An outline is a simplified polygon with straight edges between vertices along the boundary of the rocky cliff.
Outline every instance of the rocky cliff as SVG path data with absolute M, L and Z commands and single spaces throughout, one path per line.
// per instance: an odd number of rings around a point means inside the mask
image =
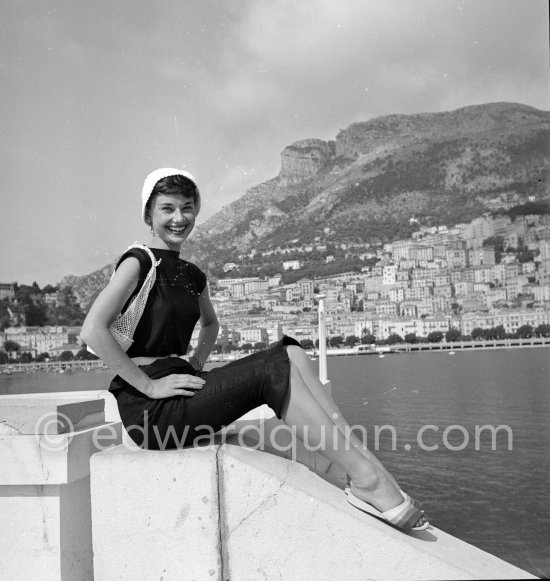
M 449 223 L 469 220 L 487 210 L 495 197 L 531 195 L 538 199 L 548 196 L 550 129 L 550 113 L 515 103 L 494 103 L 463 108 L 455 111 L 412 115 L 391 115 L 353 124 L 338 133 L 334 142 L 311 139 L 300 141 L 285 148 L 281 156 L 281 170 L 278 176 L 247 191 L 243 197 L 203 224 L 187 248 L 188 256 L 211 265 L 253 248 L 260 250 L 278 246 L 296 238 L 307 244 L 326 226 L 330 226 L 335 239 L 350 239 L 378 243 L 411 234 L 410 217 L 415 215 L 422 224 Z
M 334 158 L 335 150 L 335 142 L 327 142 L 317 139 L 307 139 L 295 143 L 285 148 L 281 155 L 281 170 L 279 176 L 279 185 L 283 187 L 295 185 L 314 177 Z

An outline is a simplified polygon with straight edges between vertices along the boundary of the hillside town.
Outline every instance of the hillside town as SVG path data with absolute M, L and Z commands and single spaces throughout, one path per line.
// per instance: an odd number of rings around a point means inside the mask
M 263 348 L 286 334 L 294 336 L 310 349 L 318 345 L 318 299 L 324 297 L 328 338 L 333 348 L 343 344 L 412 342 L 521 336 L 550 331 L 550 213 L 511 215 L 506 214 L 484 215 L 465 225 L 422 227 L 408 239 L 394 241 L 376 249 L 366 249 L 362 256 L 370 262 L 359 271 L 346 272 L 320 278 L 300 278 L 292 284 L 281 284 L 282 276 L 223 278 L 211 282 L 210 289 L 213 304 L 221 323 L 220 334 L 214 353 Z M 6 327 L 0 334 L 5 360 L 19 359 L 26 354 L 26 360 L 84 357 L 86 352 L 78 338 L 80 330 L 78 325 L 27 325 L 21 319 L 17 324 Z M 58 308 L 65 308 L 68 298 L 74 303 L 70 291 L 52 288 L 34 298 Z M 15 283 L 2 283 L 0 287 L 0 299 L 8 302 L 15 299 Z M 299 275 L 302 263 L 294 258 L 283 262 L 283 269 Z M 292 248 L 305 254 L 320 248 Z M 347 251 L 349 245 L 341 243 L 339 250 Z M 192 340 L 192 348 L 198 337 L 198 328 Z M 330 255 L 326 255 L 327 263 L 335 259 Z M 228 264 L 228 275 L 233 265 Z

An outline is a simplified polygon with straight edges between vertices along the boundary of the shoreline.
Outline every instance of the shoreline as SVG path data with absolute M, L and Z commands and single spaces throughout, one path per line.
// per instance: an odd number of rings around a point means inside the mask
M 480 341 L 462 341 L 439 343 L 400 343 L 393 345 L 368 346 L 362 345 L 363 349 L 357 347 L 351 348 L 327 349 L 327 357 L 357 356 L 374 355 L 381 357 L 391 354 L 408 353 L 445 352 L 453 354 L 459 351 L 536 348 L 550 347 L 550 337 L 538 337 L 538 338 L 486 340 Z M 79 361 L 52 362 L 8 363 L 0 364 L 0 374 L 26 373 L 34 371 L 55 372 L 59 373 L 77 371 L 109 370 L 101 360 L 77 360 Z M 209 358 L 208 363 L 225 363 L 242 358 L 250 353 L 246 353 L 239 356 L 213 357 Z M 317 350 L 306 350 L 311 359 L 317 360 L 319 355 Z
M 433 352 L 449 352 L 483 350 L 502 349 L 533 348 L 550 347 L 550 337 L 540 337 L 536 338 L 526 338 L 502 339 L 475 341 L 464 341 L 433 343 L 399 343 L 392 345 L 381 345 L 369 349 L 359 350 L 355 348 L 343 349 L 331 349 L 327 350 L 327 356 L 356 355 L 378 355 L 402 353 Z M 317 350 L 314 355 L 317 356 Z

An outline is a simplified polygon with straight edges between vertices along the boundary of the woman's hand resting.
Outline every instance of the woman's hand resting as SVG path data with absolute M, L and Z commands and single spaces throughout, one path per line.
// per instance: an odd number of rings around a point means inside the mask
M 177 396 L 194 396 L 195 392 L 203 387 L 205 380 L 197 376 L 186 374 L 172 374 L 161 378 L 151 380 L 151 386 L 146 395 L 153 399 L 159 399 Z

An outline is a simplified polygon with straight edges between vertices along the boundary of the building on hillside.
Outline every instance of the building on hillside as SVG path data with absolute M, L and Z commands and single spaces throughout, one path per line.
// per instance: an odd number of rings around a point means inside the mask
M 269 344 L 275 343 L 283 338 L 283 326 L 280 321 L 274 321 L 267 325 L 267 329 L 268 339 Z
M 283 269 L 286 270 L 297 270 L 301 268 L 301 265 L 299 260 L 290 260 L 288 261 L 284 261 L 283 264 Z
M 256 277 L 241 277 L 239 278 L 220 278 L 217 282 L 217 286 L 221 288 L 230 288 L 234 284 L 242 283 L 254 280 L 260 280 Z
M 62 291 L 56 291 L 51 293 L 44 293 L 42 296 L 45 303 L 50 306 L 57 307 L 61 307 L 66 306 L 67 300 L 66 293 Z
M 490 237 L 494 236 L 494 223 L 491 217 L 483 216 L 485 217 L 476 218 L 470 223 L 466 233 L 466 237 L 471 247 L 481 247 L 483 241 Z
M 254 344 L 259 342 L 269 344 L 269 337 L 267 329 L 264 327 L 248 327 L 240 330 L 241 336 L 241 344 L 245 343 L 249 343 Z
M 459 303 L 461 304 L 463 313 L 476 312 L 483 312 L 488 310 L 486 299 L 483 293 L 478 293 L 472 292 L 466 297 L 460 300 Z
M 230 288 L 231 296 L 234 298 L 240 298 L 244 296 L 245 294 L 245 283 L 241 282 L 239 283 L 233 283 Z
M 222 346 L 222 351 L 225 352 L 232 348 L 237 348 L 241 341 L 241 334 L 236 330 L 232 328 L 227 325 L 221 325 L 219 330 L 217 342 Z M 196 341 L 198 342 L 198 335 L 197 333 Z
M 297 325 L 288 327 L 287 334 L 291 336 L 300 342 L 304 340 L 311 340 L 315 345 L 318 338 L 318 325 Z
M 49 356 L 57 358 L 64 352 L 70 352 L 74 357 L 80 351 L 82 347 L 76 343 L 67 343 L 65 344 L 51 348 L 48 352 Z
M 470 336 L 473 329 L 478 328 L 488 329 L 502 325 L 507 333 L 515 333 L 522 325 L 530 325 L 535 328 L 542 324 L 550 324 L 550 311 L 522 310 L 506 310 L 501 312 L 491 313 L 485 313 L 473 312 L 462 315 L 460 323 L 461 327 L 461 334 Z
M 383 285 L 394 285 L 396 281 L 396 274 L 398 269 L 396 265 L 387 265 L 383 267 L 383 273 L 382 277 Z
M 375 302 L 375 311 L 377 315 L 384 316 L 392 316 L 397 314 L 397 304 L 390 301 L 379 300 Z
M 310 279 L 304 278 L 298 281 L 297 284 L 300 290 L 302 300 L 312 300 L 314 293 L 314 281 Z
M 268 278 L 268 287 L 271 288 L 275 288 L 280 286 L 282 277 L 280 274 L 278 274 Z
M 418 245 L 411 246 L 409 252 L 409 258 L 413 260 L 424 261 L 429 262 L 433 261 L 434 257 L 434 250 L 432 246 L 427 246 L 416 244 Z
M 6 328 L 0 336 L 2 343 L 7 340 L 14 341 L 20 345 L 20 353 L 27 352 L 34 357 L 42 353 L 54 354 L 62 347 L 66 345 L 79 345 L 79 338 L 81 327 L 48 326 L 38 327 L 22 326 L 24 327 L 12 327 Z
M 247 295 L 256 292 L 268 290 L 269 284 L 267 280 L 255 279 L 257 280 L 252 280 L 244 282 L 244 294 Z
M 468 251 L 468 257 L 469 265 L 475 267 L 482 266 L 486 266 L 491 267 L 495 265 L 495 249 L 491 246 L 486 247 L 479 247 L 473 248 Z
M 0 300 L 6 298 L 12 301 L 15 297 L 15 289 L 16 285 L 15 281 L 10 283 L 0 283 Z

